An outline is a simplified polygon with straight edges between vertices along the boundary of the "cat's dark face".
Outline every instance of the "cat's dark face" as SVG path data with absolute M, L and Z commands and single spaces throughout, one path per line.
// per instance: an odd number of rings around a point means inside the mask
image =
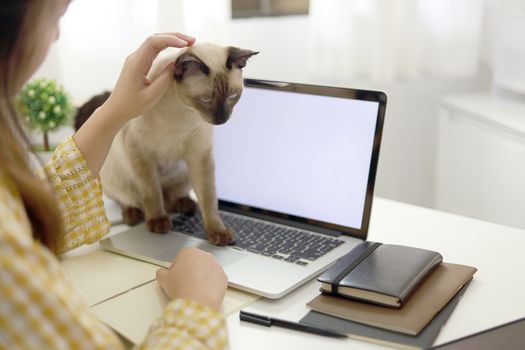
M 187 104 L 197 110 L 204 121 L 214 125 L 224 124 L 230 118 L 233 108 L 241 96 L 243 87 L 242 70 L 248 58 L 258 53 L 249 50 L 245 50 L 232 47 L 221 47 L 210 44 L 200 44 L 190 48 L 176 59 L 174 76 L 178 86 L 179 95 L 183 103 Z
M 239 99 L 242 93 L 242 77 L 240 80 L 240 84 L 230 76 L 223 74 L 217 74 L 209 78 L 209 82 L 200 89 L 192 89 L 192 94 L 187 95 L 193 107 L 199 111 L 202 118 L 209 123 L 216 125 L 224 124 L 229 118 L 235 105 Z

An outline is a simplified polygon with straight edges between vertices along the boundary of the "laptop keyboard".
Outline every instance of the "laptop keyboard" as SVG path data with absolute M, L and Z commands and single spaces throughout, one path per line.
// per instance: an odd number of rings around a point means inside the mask
M 239 250 L 244 250 L 272 258 L 304 266 L 324 255 L 345 242 L 343 240 L 310 233 L 305 231 L 255 220 L 232 214 L 221 212 L 221 216 L 226 226 L 231 228 L 235 233 L 236 239 L 231 248 Z M 193 216 L 177 215 L 172 219 L 174 231 L 202 239 L 207 240 L 207 236 L 201 215 L 198 213 Z

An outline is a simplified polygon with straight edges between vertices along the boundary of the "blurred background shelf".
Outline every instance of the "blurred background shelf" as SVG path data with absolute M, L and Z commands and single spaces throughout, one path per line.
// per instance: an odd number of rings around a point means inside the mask
M 436 163 L 435 194 L 435 208 L 442 210 L 525 229 L 525 102 L 520 99 L 498 95 L 494 93 L 484 92 L 448 96 L 443 99 L 439 120 Z

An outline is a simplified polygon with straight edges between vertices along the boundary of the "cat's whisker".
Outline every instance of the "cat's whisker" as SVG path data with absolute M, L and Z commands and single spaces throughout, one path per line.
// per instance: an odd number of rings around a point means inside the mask
M 175 142 L 176 142 L 185 137 L 191 134 L 203 125 L 203 122 L 195 122 L 197 123 L 193 124 L 189 130 L 178 137 L 174 140 L 172 141 Z

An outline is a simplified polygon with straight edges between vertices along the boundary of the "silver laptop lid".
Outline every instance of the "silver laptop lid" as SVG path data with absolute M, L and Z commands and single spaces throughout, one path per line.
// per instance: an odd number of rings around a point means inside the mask
M 293 226 L 307 226 L 320 231 L 336 231 L 366 240 L 368 228 L 386 104 L 386 95 L 381 92 L 246 79 L 244 92 L 227 124 L 215 128 L 215 143 L 216 185 L 221 209 L 241 212 L 248 215 L 261 216 L 268 220 L 283 221 Z

